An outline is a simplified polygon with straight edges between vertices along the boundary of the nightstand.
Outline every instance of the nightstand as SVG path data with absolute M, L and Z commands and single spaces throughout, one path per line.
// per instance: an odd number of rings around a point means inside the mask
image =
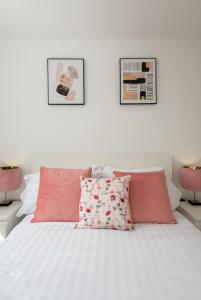
M 21 218 L 16 217 L 16 214 L 22 204 L 22 202 L 18 200 L 14 200 L 9 206 L 0 207 L 0 241 L 4 240 L 12 229 L 21 221 Z
M 177 210 L 186 217 L 200 230 L 201 230 L 201 206 L 194 206 L 190 204 L 186 201 L 180 201 L 180 205 Z

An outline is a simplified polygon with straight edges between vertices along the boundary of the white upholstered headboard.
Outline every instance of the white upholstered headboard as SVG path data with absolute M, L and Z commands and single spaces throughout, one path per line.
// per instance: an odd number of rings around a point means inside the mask
M 143 152 L 139 153 L 137 152 L 129 153 L 63 153 L 47 154 L 43 153 L 36 156 L 34 160 L 34 165 L 33 167 L 34 171 L 39 170 L 40 166 L 50 167 L 67 168 L 83 168 L 95 165 L 106 166 L 104 165 L 109 165 L 113 167 L 124 168 L 141 168 L 162 166 L 166 171 L 168 175 L 172 176 L 172 158 L 171 154 L 167 153 L 159 152 Z

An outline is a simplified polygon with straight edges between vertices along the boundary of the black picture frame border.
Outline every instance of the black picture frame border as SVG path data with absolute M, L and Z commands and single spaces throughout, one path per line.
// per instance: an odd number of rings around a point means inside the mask
M 47 85 L 48 101 L 48 105 L 54 106 L 55 105 L 65 105 L 63 106 L 70 105 L 85 105 L 85 59 L 83 58 L 71 58 L 73 57 L 67 58 L 66 58 L 51 57 L 47 58 Z M 49 90 L 50 85 L 49 80 L 49 60 L 81 60 L 83 63 L 83 103 L 50 103 L 49 100 L 50 102 L 49 95 L 50 97 Z
M 119 58 L 119 67 L 120 77 L 119 75 L 120 83 L 120 105 L 154 105 L 158 103 L 157 86 L 157 58 L 155 57 L 123 57 Z M 124 59 L 151 59 L 155 60 L 155 88 L 156 102 L 152 103 L 122 103 L 121 100 L 121 78 L 122 80 L 121 75 L 121 61 Z

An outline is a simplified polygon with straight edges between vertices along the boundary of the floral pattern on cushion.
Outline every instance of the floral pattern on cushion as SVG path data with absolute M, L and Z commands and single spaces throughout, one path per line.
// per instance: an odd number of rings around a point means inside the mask
M 130 176 L 123 176 L 125 177 L 109 178 L 81 178 L 81 196 L 79 209 L 79 213 L 80 219 L 77 228 L 98 228 L 126 230 L 132 230 L 131 213 L 129 203 L 129 186 Z

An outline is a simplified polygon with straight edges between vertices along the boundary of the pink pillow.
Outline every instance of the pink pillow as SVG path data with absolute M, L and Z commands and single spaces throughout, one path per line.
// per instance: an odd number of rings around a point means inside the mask
M 158 171 L 156 172 L 137 173 L 123 172 L 114 172 L 115 176 L 122 176 L 129 175 L 131 176 L 130 187 L 130 194 L 129 198 L 133 223 L 166 223 L 172 224 L 177 223 L 171 210 L 168 193 L 167 191 L 166 182 L 164 171 Z
M 97 228 L 127 230 L 132 229 L 131 215 L 130 211 L 129 200 L 129 183 L 130 177 L 126 175 L 125 177 L 111 178 L 85 178 L 81 179 L 81 188 L 80 211 L 80 220 L 77 228 Z
M 40 182 L 35 214 L 32 222 L 64 221 L 79 221 L 79 209 L 80 191 L 81 193 L 80 184 L 80 176 L 91 177 L 91 169 L 64 169 L 50 168 L 40 167 Z

